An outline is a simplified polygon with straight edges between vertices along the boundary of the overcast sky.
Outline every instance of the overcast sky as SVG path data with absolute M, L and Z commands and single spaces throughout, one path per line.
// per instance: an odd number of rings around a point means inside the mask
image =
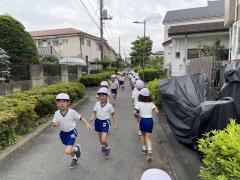
M 113 16 L 112 21 L 105 21 L 104 36 L 109 42 L 109 43 L 118 53 L 118 37 L 121 37 L 121 53 L 124 57 L 124 49 L 127 56 L 130 51 L 131 43 L 139 36 L 143 36 L 143 24 L 133 24 L 133 21 L 142 21 L 146 18 L 147 23 L 146 30 L 146 35 L 151 37 L 153 41 L 153 52 L 160 50 L 162 50 L 162 45 L 164 34 L 164 28 L 162 24 L 162 21 L 167 11 L 171 10 L 182 9 L 207 5 L 207 0 L 104 0 L 104 8 L 108 10 L 109 14 Z M 27 31 L 51 29 L 60 28 L 75 28 L 88 33 L 99 36 L 99 29 L 92 20 L 83 6 L 80 0 L 4 0 L 0 0 L 0 14 L 8 14 L 21 21 L 26 28 Z M 99 0 L 82 0 L 89 12 L 99 25 Z

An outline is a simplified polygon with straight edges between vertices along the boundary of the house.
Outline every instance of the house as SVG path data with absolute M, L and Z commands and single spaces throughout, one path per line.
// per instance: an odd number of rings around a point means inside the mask
M 150 59 L 155 59 L 157 57 L 164 57 L 164 51 L 159 51 L 155 52 L 150 55 Z
M 40 55 L 47 55 L 52 54 L 56 56 L 60 59 L 66 57 L 79 57 L 89 62 L 93 62 L 101 60 L 100 42 L 100 38 L 73 28 L 65 28 L 63 29 L 55 29 L 38 31 L 34 31 L 30 32 L 31 35 L 35 41 Z M 104 40 L 104 45 L 103 50 L 104 54 L 104 58 L 114 61 L 116 61 L 116 53 L 106 40 Z
M 200 56 L 199 49 L 203 44 L 212 44 L 216 39 L 220 39 L 222 44 L 227 48 L 229 47 L 229 28 L 224 26 L 224 0 L 219 0 L 217 1 L 208 1 L 208 5 L 204 7 L 200 7 L 187 9 L 175 10 L 167 12 L 163 21 L 163 25 L 165 26 L 164 41 L 163 45 L 164 49 L 164 64 L 165 66 L 173 76 L 182 75 L 186 73 L 186 69 L 189 58 L 190 59 L 198 58 Z
M 229 59 L 231 60 L 240 59 L 240 19 L 240 1 L 238 0 L 225 0 L 225 10 L 224 23 L 225 27 L 228 27 L 229 29 L 229 42 L 230 48 L 229 47 L 230 54 L 229 52 L 230 56 Z

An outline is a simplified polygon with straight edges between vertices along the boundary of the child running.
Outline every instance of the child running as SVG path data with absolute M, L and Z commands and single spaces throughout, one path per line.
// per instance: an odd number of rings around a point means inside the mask
M 123 90 L 122 91 L 124 90 L 124 81 L 125 79 L 123 73 L 120 73 L 119 76 L 119 88 Z
M 109 87 L 109 83 L 106 81 L 102 81 L 100 84 L 100 88 L 103 87 L 104 87 L 108 89 Z M 96 97 L 96 101 L 99 102 L 100 101 L 97 93 Z M 108 101 L 109 103 L 109 99 L 108 97 Z
M 137 80 L 135 86 L 135 87 L 132 93 L 132 97 L 134 104 L 134 109 L 137 104 L 138 100 L 138 99 L 140 92 L 141 89 L 144 88 L 144 82 L 141 80 Z M 135 114 L 136 120 L 137 118 L 138 128 L 139 126 L 139 120 L 140 120 L 138 115 Z M 139 139 L 141 139 L 141 132 L 139 128 L 138 133 Z M 139 113 L 138 111 L 137 113 Z
M 112 104 L 115 105 L 116 104 L 116 100 L 118 87 L 118 82 L 116 78 L 116 75 L 111 75 L 111 79 L 110 83 L 112 98 Z
M 97 102 L 94 107 L 93 111 L 94 111 L 92 116 L 90 120 L 91 124 L 94 120 L 95 122 L 95 131 L 98 132 L 99 140 L 102 146 L 102 153 L 106 158 L 110 157 L 110 150 L 111 152 L 109 145 L 107 141 L 107 136 L 111 126 L 110 120 L 109 120 L 111 115 L 114 125 L 115 130 L 116 128 L 116 119 L 114 114 L 114 110 L 112 106 L 108 101 L 107 103 L 108 91 L 106 88 L 100 88 L 98 91 L 100 102 Z
M 74 146 L 75 141 L 77 136 L 76 124 L 78 120 L 84 123 L 85 124 L 87 129 L 91 130 L 91 127 L 87 121 L 77 112 L 69 107 L 70 103 L 70 99 L 68 94 L 62 93 L 61 93 L 56 96 L 56 102 L 58 109 L 55 113 L 53 119 L 52 123 L 53 127 L 60 127 L 60 131 L 61 130 L 59 135 L 62 142 L 65 146 L 64 152 L 68 155 L 70 155 L 74 157 L 71 162 L 70 167 L 71 169 L 76 168 L 79 157 L 80 159 L 81 153 L 81 149 L 79 144 L 78 144 Z
M 147 159 L 149 162 L 152 161 L 152 145 L 151 136 L 153 128 L 154 122 L 152 117 L 153 111 L 156 113 L 158 113 L 158 109 L 157 108 L 152 101 L 149 90 L 147 88 L 143 88 L 140 92 L 138 101 L 135 107 L 136 111 L 139 111 L 140 117 L 140 128 L 142 135 L 141 139 L 143 140 L 142 143 L 142 151 L 145 156 L 147 153 Z M 147 144 L 147 148 L 146 146 Z

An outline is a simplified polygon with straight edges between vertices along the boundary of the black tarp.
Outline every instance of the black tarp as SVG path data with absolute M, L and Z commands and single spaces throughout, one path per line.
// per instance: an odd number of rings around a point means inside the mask
M 234 62 L 233 63 L 228 65 L 225 70 L 224 75 L 226 83 L 227 84 L 224 84 L 220 92 L 220 98 L 228 97 L 232 97 L 233 98 L 238 110 L 239 115 L 240 113 L 240 60 L 238 60 Z
M 188 75 L 174 77 L 168 80 L 161 81 L 158 89 L 160 93 L 162 101 L 166 116 L 171 128 L 177 137 L 179 141 L 187 144 L 191 144 L 195 143 L 196 138 L 203 133 L 207 132 L 213 129 L 220 129 L 224 128 L 229 120 L 229 117 L 236 118 L 237 111 L 232 99 L 228 99 L 216 101 L 209 101 L 212 99 L 210 93 L 208 84 L 208 80 L 205 74 L 194 74 Z

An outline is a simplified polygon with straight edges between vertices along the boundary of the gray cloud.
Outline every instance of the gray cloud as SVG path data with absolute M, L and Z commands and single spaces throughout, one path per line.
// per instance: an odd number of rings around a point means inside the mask
M 147 0 L 105 0 L 105 7 L 113 16 L 113 20 L 105 22 L 105 27 L 104 36 L 114 48 L 116 51 L 118 48 L 118 37 L 121 37 L 122 53 L 125 50 L 127 54 L 130 52 L 131 42 L 135 40 L 137 36 L 143 36 L 143 25 L 139 24 L 133 24 L 133 21 L 142 21 L 146 18 L 147 22 L 146 33 L 154 42 L 153 51 L 157 51 L 162 48 L 162 45 L 164 33 L 164 29 L 162 24 L 162 20 L 168 10 L 180 9 L 206 5 L 206 0 L 151 0 L 145 1 Z M 99 35 L 99 30 L 89 17 L 79 0 L 56 0 L 52 1 L 46 0 L 37 1 L 25 0 L 11 0 L 11 4 L 6 0 L 0 0 L 0 14 L 9 14 L 23 23 L 27 30 L 36 30 L 60 28 L 72 27 L 85 31 L 94 35 Z M 90 12 L 95 18 L 98 24 L 99 13 L 92 9 L 87 0 L 83 0 Z M 95 10 L 98 4 L 98 0 L 89 0 Z

